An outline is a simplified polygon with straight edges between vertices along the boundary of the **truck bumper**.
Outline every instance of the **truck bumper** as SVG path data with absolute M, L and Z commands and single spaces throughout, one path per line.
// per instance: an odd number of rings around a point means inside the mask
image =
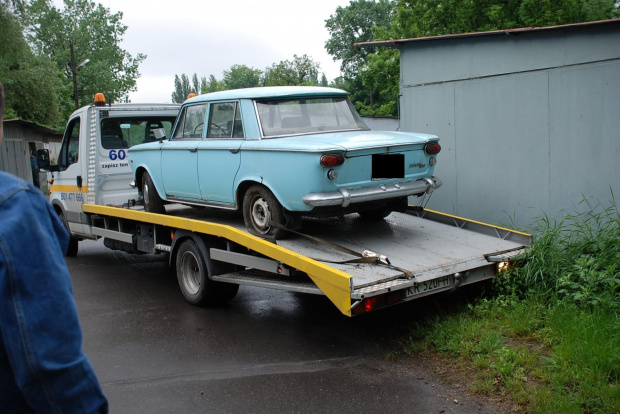
M 379 185 L 381 186 L 353 189 L 346 189 L 342 188 L 337 191 L 322 193 L 313 193 L 305 195 L 302 200 L 306 204 L 314 207 L 333 206 L 341 205 L 342 207 L 346 207 L 352 204 L 392 198 L 404 197 L 416 194 L 430 193 L 442 185 L 441 180 L 435 177 L 430 178 L 425 178 L 414 181 Z

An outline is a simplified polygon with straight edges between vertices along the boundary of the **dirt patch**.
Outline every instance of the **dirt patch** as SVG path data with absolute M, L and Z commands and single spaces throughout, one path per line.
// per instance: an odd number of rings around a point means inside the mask
M 442 385 L 446 386 L 449 391 L 448 397 L 458 401 L 459 398 L 475 401 L 478 406 L 488 408 L 491 412 L 504 414 L 527 413 L 521 408 L 507 395 L 503 395 L 498 387 L 492 394 L 485 394 L 474 392 L 475 386 L 475 372 L 473 368 L 469 369 L 462 363 L 458 363 L 441 356 L 435 352 L 429 351 L 415 353 L 415 357 L 403 354 L 396 357 L 389 362 L 397 364 L 400 369 L 410 369 L 415 366 L 412 371 L 417 380 L 428 382 L 438 381 Z

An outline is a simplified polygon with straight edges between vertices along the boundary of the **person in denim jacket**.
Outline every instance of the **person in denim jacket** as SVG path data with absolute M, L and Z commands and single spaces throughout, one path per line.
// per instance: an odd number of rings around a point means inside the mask
M 69 273 L 63 257 L 69 242 L 69 235 L 42 192 L 26 181 L 0 171 L 0 412 L 8 413 L 108 413 L 108 404 L 90 362 L 82 349 L 82 336 Z M 2 126 L 4 95 L 0 82 L 0 146 L 2 139 Z

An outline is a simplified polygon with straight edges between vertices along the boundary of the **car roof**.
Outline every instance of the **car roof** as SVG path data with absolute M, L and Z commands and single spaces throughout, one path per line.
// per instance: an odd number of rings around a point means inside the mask
M 324 87 L 310 86 L 274 86 L 270 87 L 262 87 L 238 89 L 229 90 L 214 92 L 197 96 L 189 99 L 184 102 L 185 104 L 190 103 L 209 101 L 215 101 L 233 99 L 253 99 L 276 98 L 297 97 L 320 96 L 345 96 L 349 93 L 340 89 Z

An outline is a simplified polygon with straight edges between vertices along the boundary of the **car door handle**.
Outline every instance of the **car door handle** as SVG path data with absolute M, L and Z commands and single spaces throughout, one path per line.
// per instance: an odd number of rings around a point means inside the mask
M 234 149 L 229 149 L 229 150 L 232 154 L 236 154 L 241 150 L 238 148 Z
M 193 152 L 197 152 L 197 148 L 190 148 L 189 151 L 193 153 Z

